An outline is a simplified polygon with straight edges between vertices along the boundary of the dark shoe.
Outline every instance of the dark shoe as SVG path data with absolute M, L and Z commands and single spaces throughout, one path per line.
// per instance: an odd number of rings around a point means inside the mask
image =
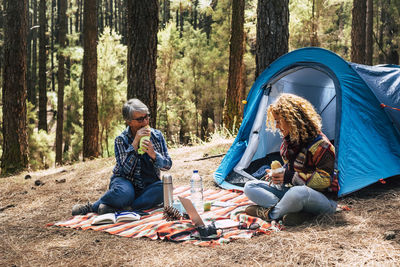
M 72 214 L 73 216 L 78 215 L 86 215 L 88 213 L 93 212 L 92 204 L 90 203 L 86 203 L 88 204 L 77 204 L 73 206 L 72 210 Z
M 100 204 L 98 208 L 98 215 L 100 215 L 108 213 L 114 213 L 118 211 L 118 210 L 112 207 L 105 204 Z
M 246 214 L 251 216 L 258 217 L 266 221 L 271 221 L 273 220 L 269 218 L 269 213 L 272 209 L 272 207 L 268 208 L 265 208 L 261 206 L 257 205 L 249 205 L 245 210 L 245 212 Z
M 302 212 L 290 213 L 289 213 L 283 216 L 282 221 L 285 226 L 295 226 L 299 225 L 308 220 L 312 219 L 314 216 L 313 214 L 306 212 L 300 211 Z

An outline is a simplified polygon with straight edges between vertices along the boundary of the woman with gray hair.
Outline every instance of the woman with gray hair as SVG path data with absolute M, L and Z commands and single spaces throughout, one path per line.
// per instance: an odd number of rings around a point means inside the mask
M 169 155 L 164 137 L 160 131 L 149 127 L 149 120 L 150 116 L 148 108 L 145 104 L 138 99 L 130 99 L 123 105 L 122 112 L 123 117 L 126 121 L 127 127 L 115 140 L 115 152 L 116 162 L 111 179 L 108 191 L 95 203 L 79 204 L 75 205 L 72 209 L 72 215 L 83 215 L 91 212 L 95 212 L 101 214 L 125 210 L 131 210 L 138 211 L 148 209 L 162 203 L 163 199 L 163 192 L 162 183 L 160 180 L 160 170 L 169 170 L 172 165 L 172 161 Z M 140 141 L 144 136 L 146 140 Z

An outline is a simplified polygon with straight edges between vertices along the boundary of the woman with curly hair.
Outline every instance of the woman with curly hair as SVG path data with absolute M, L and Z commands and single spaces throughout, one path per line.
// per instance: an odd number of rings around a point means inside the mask
M 244 190 L 245 196 L 258 205 L 251 205 L 246 208 L 246 213 L 251 216 L 259 217 L 267 221 L 282 219 L 285 225 L 297 225 L 318 214 L 331 214 L 335 212 L 337 203 L 328 197 L 337 192 L 337 181 L 332 179 L 334 170 L 335 152 L 334 147 L 321 131 L 322 124 L 321 119 L 310 102 L 298 96 L 291 94 L 281 94 L 275 103 L 270 105 L 267 112 L 267 128 L 273 131 L 279 130 L 283 139 L 280 150 L 284 164 L 282 172 L 276 173 L 268 170 L 265 177 L 266 181 L 258 180 L 250 181 L 245 184 Z

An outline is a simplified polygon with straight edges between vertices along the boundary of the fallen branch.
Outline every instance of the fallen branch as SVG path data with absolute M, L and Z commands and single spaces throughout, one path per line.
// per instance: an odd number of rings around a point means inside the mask
M 198 161 L 214 158 L 223 156 L 227 153 L 222 153 L 224 154 L 213 155 L 213 156 L 204 157 L 192 160 L 187 160 L 183 162 Z
M 15 207 L 15 205 L 14 204 L 10 204 L 4 207 L 0 208 L 0 212 L 2 212 L 7 209 L 10 208 Z

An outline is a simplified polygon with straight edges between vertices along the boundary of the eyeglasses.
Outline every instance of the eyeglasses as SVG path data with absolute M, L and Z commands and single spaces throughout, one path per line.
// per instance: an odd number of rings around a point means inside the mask
M 150 114 L 146 114 L 145 116 L 137 118 L 133 118 L 132 120 L 136 120 L 138 122 L 143 122 L 145 120 L 150 118 Z

